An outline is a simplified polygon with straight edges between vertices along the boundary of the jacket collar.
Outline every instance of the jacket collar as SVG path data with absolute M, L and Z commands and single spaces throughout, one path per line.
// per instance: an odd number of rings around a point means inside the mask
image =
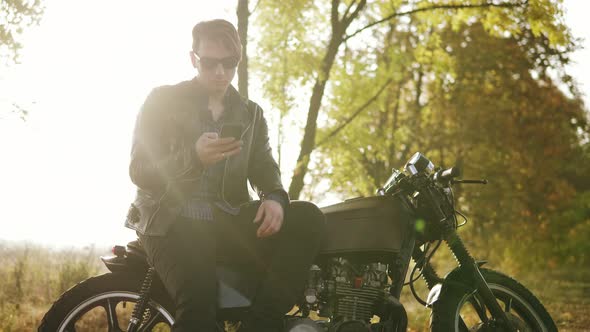
M 248 107 L 248 100 L 240 95 L 232 84 L 228 88 L 225 96 L 229 113 L 226 118 L 230 121 L 235 121 L 246 122 L 252 119 L 253 114 L 251 112 Z M 192 80 L 188 81 L 189 90 L 189 95 L 194 98 L 199 110 L 208 110 L 208 95 L 204 86 L 198 79 L 196 76 Z

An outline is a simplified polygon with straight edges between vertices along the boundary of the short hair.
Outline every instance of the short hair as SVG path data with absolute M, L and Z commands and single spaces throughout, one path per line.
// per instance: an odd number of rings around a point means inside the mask
M 241 42 L 237 31 L 233 24 L 223 19 L 214 19 L 216 20 L 203 21 L 198 23 L 193 27 L 192 34 L 193 39 L 192 48 L 193 51 L 198 54 L 198 50 L 201 40 L 205 39 L 208 40 L 215 40 L 219 41 L 241 60 Z

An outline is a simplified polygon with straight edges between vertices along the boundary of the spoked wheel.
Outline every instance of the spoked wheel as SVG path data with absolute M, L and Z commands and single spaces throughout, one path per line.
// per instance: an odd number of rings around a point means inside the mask
M 505 311 L 512 324 L 521 332 L 535 332 L 539 331 L 548 332 L 557 331 L 555 324 L 546 310 L 537 298 L 527 289 L 515 280 L 498 272 L 480 268 L 481 272 L 498 302 Z M 444 294 L 433 306 L 431 326 L 432 331 L 437 332 L 459 331 L 463 332 L 479 331 L 503 331 L 495 322 L 490 313 L 477 293 L 466 293 L 464 289 L 457 287 Z
M 67 291 L 56 301 L 44 317 L 38 331 L 64 332 L 97 331 L 120 332 L 126 331 L 132 312 L 139 298 L 139 290 L 144 276 L 122 273 L 108 273 L 96 277 L 90 278 L 78 284 Z M 160 332 L 169 331 L 174 321 L 171 301 L 160 286 L 153 285 L 152 290 L 141 325 L 140 331 L 155 331 Z

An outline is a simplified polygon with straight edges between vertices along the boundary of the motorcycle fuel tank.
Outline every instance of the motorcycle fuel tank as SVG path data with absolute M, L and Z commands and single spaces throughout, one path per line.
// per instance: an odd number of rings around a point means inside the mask
M 335 255 L 371 252 L 397 253 L 401 250 L 404 239 L 408 234 L 415 218 L 409 206 L 399 196 L 375 196 L 356 198 L 321 208 L 326 217 L 327 229 L 327 237 L 321 250 L 320 255 Z

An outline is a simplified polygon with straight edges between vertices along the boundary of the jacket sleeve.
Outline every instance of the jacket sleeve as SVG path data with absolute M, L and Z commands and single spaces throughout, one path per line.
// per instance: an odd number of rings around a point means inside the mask
M 168 183 L 198 173 L 202 170 L 202 166 L 197 156 L 193 146 L 184 146 L 183 140 L 175 140 L 165 128 L 171 124 L 165 115 L 165 96 L 161 88 L 156 88 L 148 95 L 137 116 L 132 142 L 129 170 L 129 174 L 133 183 L 142 189 L 150 191 L 160 191 L 165 189 Z
M 249 161 L 248 174 L 249 180 L 261 197 L 271 199 L 275 197 L 281 197 L 281 199 L 275 199 L 285 208 L 289 203 L 289 198 L 288 193 L 284 190 L 281 179 L 281 175 L 279 167 L 272 154 L 272 150 L 269 143 L 268 130 L 268 126 L 261 109 L 258 105 L 254 104 L 255 112 L 255 122 L 251 155 Z

